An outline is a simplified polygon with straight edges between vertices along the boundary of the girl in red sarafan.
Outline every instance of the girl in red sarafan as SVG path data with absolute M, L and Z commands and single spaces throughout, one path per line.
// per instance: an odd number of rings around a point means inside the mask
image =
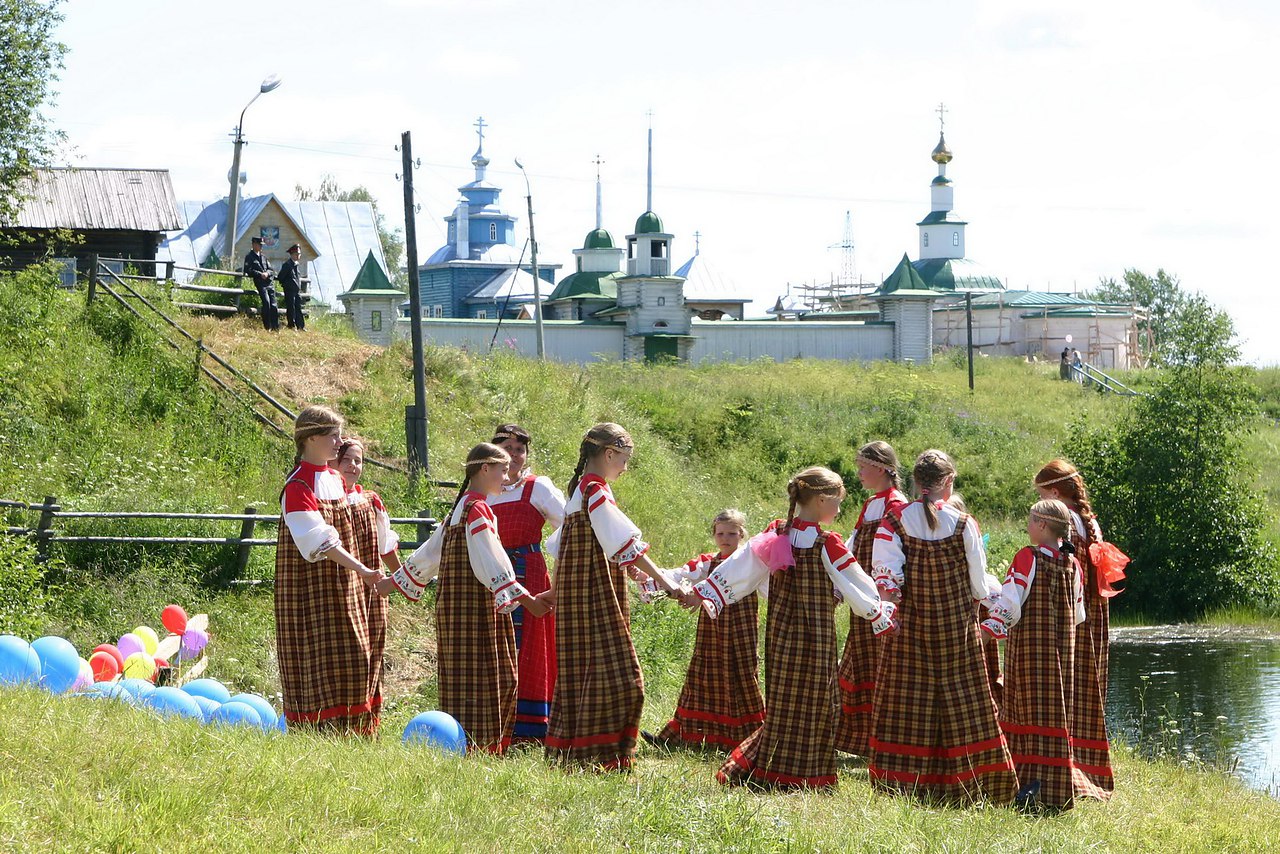
M 1096 789 L 1090 795 L 1100 792 L 1107 797 L 1115 788 L 1105 716 L 1105 705 L 1108 683 L 1109 643 L 1109 600 L 1120 592 L 1113 585 L 1123 579 L 1126 558 L 1105 541 L 1089 500 L 1083 479 L 1075 467 L 1066 460 L 1056 459 L 1044 466 L 1035 476 L 1034 485 L 1042 498 L 1061 500 L 1072 512 L 1070 538 L 1082 570 L 1085 620 L 1076 630 L 1074 665 L 1075 669 L 1072 724 L 1071 729 L 1076 767 Z M 1104 560 L 1116 554 L 1121 559 L 1115 563 L 1101 563 L 1095 556 Z
M 436 611 L 440 709 L 457 719 L 467 736 L 468 749 L 501 754 L 510 746 L 515 719 L 517 667 L 512 611 L 521 606 L 537 617 L 546 613 L 549 604 L 531 595 L 517 580 L 511 563 L 500 542 L 496 519 L 486 500 L 500 491 L 510 459 L 502 449 L 486 442 L 473 447 L 466 457 L 464 484 L 448 518 L 389 580 L 406 598 L 417 602 L 430 579 L 439 577 Z
M 999 591 L 998 581 L 986 574 L 986 558 L 978 526 L 971 517 L 948 503 L 957 471 L 948 454 L 931 449 L 919 455 L 912 474 L 921 499 L 885 516 L 873 547 L 873 575 L 884 599 L 900 599 L 901 630 L 886 641 L 874 701 L 869 774 L 875 788 L 949 801 L 1007 803 L 1016 795 L 1016 778 L 986 670 L 977 605 Z
M 556 573 L 552 590 L 557 610 L 556 645 L 558 672 L 545 742 L 547 759 L 560 765 L 606 771 L 629 769 L 633 763 L 644 697 L 643 678 L 630 633 L 630 607 L 627 577 L 653 579 L 668 593 L 683 595 L 648 557 L 649 546 L 638 529 L 617 506 L 609 483 L 625 473 L 634 446 L 630 435 L 617 423 L 600 423 L 591 428 L 583 438 L 569 492 L 564 525 L 549 539 L 548 550 L 556 560 Z
M 1068 538 L 1072 520 L 1067 506 L 1058 500 L 1042 500 L 1032 506 L 1026 529 L 1032 544 L 1021 549 L 1012 562 L 998 599 L 990 606 L 990 617 L 982 622 L 982 629 L 995 639 L 1007 639 L 1004 696 L 1001 706 L 1000 727 L 1007 737 L 1021 788 L 1019 803 L 1069 810 L 1076 796 L 1094 795 L 1091 784 L 1075 771 L 1070 726 L 1073 697 L 1074 656 L 1076 628 L 1085 618 L 1078 562 Z
M 744 741 L 764 720 L 764 702 L 758 679 L 758 594 L 753 592 L 730 605 L 714 620 L 707 611 L 700 611 L 693 654 L 673 717 L 657 736 L 642 734 L 651 742 L 669 744 L 678 742 L 732 748 Z M 689 561 L 676 578 L 698 584 L 742 547 L 746 532 L 746 517 L 737 509 L 725 509 L 713 519 L 712 534 L 718 550 L 716 554 L 703 554 Z
M 552 586 L 542 551 L 542 535 L 547 524 L 555 531 L 564 523 L 564 494 L 545 476 L 535 475 L 527 465 L 532 439 L 526 430 L 515 424 L 503 424 L 495 429 L 492 443 L 507 452 L 511 461 L 502 490 L 487 502 L 497 518 L 500 537 L 520 583 L 534 596 L 543 594 Z M 518 655 L 518 679 L 514 742 L 542 742 L 545 737 L 557 670 L 555 647 L 555 615 L 549 613 L 541 617 L 528 614 L 522 606 L 511 612 Z
M 376 586 L 384 576 L 355 555 L 375 557 L 381 552 L 372 520 L 352 507 L 341 475 L 329 466 L 341 444 L 342 417 L 329 408 L 313 405 L 300 412 L 295 421 L 294 435 L 299 459 L 281 491 L 282 513 L 276 559 L 275 596 L 276 639 L 285 718 L 291 727 L 310 727 L 340 734 L 375 735 L 379 724 L 385 609 Z
M 864 756 L 867 754 L 876 674 L 879 667 L 883 643 L 864 621 L 855 619 L 851 612 L 850 626 L 838 672 L 841 700 L 841 715 L 835 744 L 840 751 Z M 846 545 L 862 567 L 871 567 L 874 538 L 883 516 L 907 504 L 907 497 L 902 493 L 896 452 L 887 442 L 873 441 L 859 448 L 857 459 L 858 473 L 862 487 L 874 494 L 862 506 L 855 528 Z
M 802 788 L 827 788 L 837 784 L 835 735 L 839 692 L 836 675 L 838 660 L 834 616 L 838 599 L 844 601 L 880 635 L 893 630 L 894 605 L 881 601 L 869 576 L 860 567 L 837 533 L 823 529 L 837 517 L 845 491 L 841 478 L 829 469 L 814 466 L 795 475 L 787 485 L 790 506 L 786 520 L 778 520 L 717 567 L 694 590 L 717 617 L 767 583 L 769 600 L 765 644 L 765 718 L 762 724 L 732 752 L 717 774 L 720 783 Z

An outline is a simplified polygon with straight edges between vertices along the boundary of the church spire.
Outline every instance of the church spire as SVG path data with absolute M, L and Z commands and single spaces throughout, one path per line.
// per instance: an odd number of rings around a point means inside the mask
M 478 144 L 477 149 L 471 161 L 475 169 L 475 181 L 483 181 L 485 178 L 485 170 L 490 161 L 483 153 L 484 129 L 487 125 L 482 116 L 472 125 L 476 128 L 478 136 Z
M 594 162 L 596 167 L 596 207 L 595 228 L 598 230 L 602 229 L 602 205 L 601 166 L 604 162 L 601 158 L 598 153 Z
M 953 154 L 945 139 L 945 116 L 948 111 L 945 105 L 941 103 L 934 109 L 939 118 L 939 140 L 930 155 L 932 161 L 937 164 L 938 174 L 932 179 L 930 187 L 930 213 L 919 223 L 920 259 L 956 259 L 965 257 L 965 223 L 953 214 L 954 192 L 951 180 L 946 174 L 947 165 L 953 160 Z
M 653 112 L 651 109 L 647 111 L 647 116 L 649 120 L 648 133 L 647 158 L 647 170 L 646 211 L 653 211 L 652 199 L 653 179 L 653 129 L 652 122 Z

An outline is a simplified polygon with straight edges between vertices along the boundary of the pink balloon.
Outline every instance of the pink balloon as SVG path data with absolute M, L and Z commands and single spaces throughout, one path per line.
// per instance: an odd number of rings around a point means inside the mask
M 190 629 L 182 634 L 181 654 L 183 659 L 191 659 L 197 657 L 209 642 L 209 636 L 207 632 L 197 629 Z
M 116 646 L 122 657 L 126 660 L 133 654 L 146 651 L 144 641 L 137 635 L 131 632 L 122 636 L 119 640 Z

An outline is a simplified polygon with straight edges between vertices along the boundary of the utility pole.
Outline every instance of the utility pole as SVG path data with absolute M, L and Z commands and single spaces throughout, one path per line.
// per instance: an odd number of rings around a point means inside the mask
M 973 340 L 972 313 L 972 292 L 966 291 L 965 296 L 966 318 L 967 351 L 968 359 L 968 383 L 970 392 L 974 392 L 974 363 Z
M 239 179 L 242 148 L 244 144 L 243 131 L 244 116 L 248 109 L 260 96 L 277 88 L 282 81 L 279 76 L 273 74 L 264 79 L 258 92 L 243 109 L 235 131 L 233 162 L 230 177 L 230 186 L 228 202 L 227 232 L 225 236 L 224 253 L 227 269 L 234 269 L 236 264 L 235 251 L 236 234 L 238 226 Z
M 404 131 L 401 140 L 404 198 L 406 259 L 409 273 L 409 297 L 411 317 L 411 334 L 415 404 L 406 408 L 406 435 L 411 482 L 415 482 L 419 474 L 429 474 L 428 429 L 423 348 L 422 315 L 415 218 L 416 213 L 413 189 L 413 172 L 416 166 L 411 154 L 411 133 Z
M 537 245 L 534 228 L 533 210 L 531 196 L 531 186 L 525 169 L 518 158 L 514 162 L 522 173 L 526 182 L 526 196 L 529 225 L 532 267 L 532 273 L 534 281 L 534 317 L 535 321 L 537 354 L 539 359 L 545 359 L 545 346 L 542 305 L 537 255 Z

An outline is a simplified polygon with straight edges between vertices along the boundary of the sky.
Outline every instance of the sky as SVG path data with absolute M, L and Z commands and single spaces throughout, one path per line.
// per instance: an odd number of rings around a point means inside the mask
M 477 116 L 485 117 L 489 175 L 525 237 L 523 183 L 512 159 L 521 158 L 532 184 L 540 260 L 572 267 L 572 252 L 594 225 L 596 155 L 603 159 L 604 225 L 620 243 L 645 208 L 646 129 L 653 111 L 655 208 L 672 234 L 677 262 L 692 255 L 697 230 L 706 266 L 753 300 L 747 315 L 760 315 L 788 285 L 827 280 L 840 271 L 846 212 L 852 217 L 856 270 L 877 282 L 906 254 L 917 257 L 917 223 L 928 211 L 940 103 L 944 103 L 957 213 L 969 222 L 966 253 L 1019 289 L 1082 291 L 1129 268 L 1166 270 L 1231 313 L 1249 362 L 1280 365 L 1277 286 L 1261 262 L 1274 250 L 1270 163 L 1279 129 L 1273 58 L 1280 36 L 1280 5 L 1265 0 L 1078 2 L 1027 0 L 862 0 L 577 2 L 573 0 L 331 0 L 197 3 L 166 0 L 68 0 L 58 36 L 70 48 L 50 117 L 68 136 L 67 163 L 80 166 L 168 168 L 180 200 L 225 197 L 236 118 L 268 74 L 280 74 L 284 83 L 249 107 L 244 121 L 246 192 L 293 198 L 295 185 L 314 186 L 328 173 L 343 187 L 366 185 L 392 223 L 403 223 L 399 134 L 412 131 L 420 259 L 444 243 L 444 221 L 470 177 Z

